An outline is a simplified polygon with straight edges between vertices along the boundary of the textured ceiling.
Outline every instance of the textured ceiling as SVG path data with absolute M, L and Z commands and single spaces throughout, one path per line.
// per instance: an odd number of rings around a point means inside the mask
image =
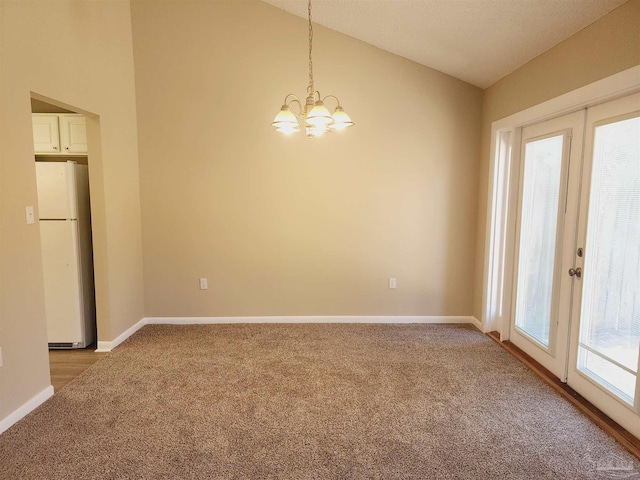
M 312 18 L 314 22 L 481 87 L 485 88 L 595 21 L 627 0 L 313 0 Z M 301 17 L 307 18 L 307 0 L 262 0 Z

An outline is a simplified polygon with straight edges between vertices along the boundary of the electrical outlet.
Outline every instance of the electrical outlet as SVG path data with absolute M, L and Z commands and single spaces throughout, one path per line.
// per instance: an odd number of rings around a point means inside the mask
M 397 279 L 395 278 L 389 278 L 389 289 L 396 289 Z
M 200 281 L 200 288 L 201 290 L 205 290 L 208 289 L 208 282 L 207 278 L 200 278 L 199 283 Z

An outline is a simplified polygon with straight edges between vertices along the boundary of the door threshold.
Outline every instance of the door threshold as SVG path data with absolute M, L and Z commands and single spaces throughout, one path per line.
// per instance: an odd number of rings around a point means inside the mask
M 594 423 L 617 441 L 639 460 L 640 458 L 640 440 L 606 415 L 582 396 L 565 383 L 563 383 L 547 369 L 519 348 L 509 341 L 501 342 L 499 333 L 495 331 L 486 334 L 494 341 L 532 370 L 535 374 L 567 400 L 571 403 Z

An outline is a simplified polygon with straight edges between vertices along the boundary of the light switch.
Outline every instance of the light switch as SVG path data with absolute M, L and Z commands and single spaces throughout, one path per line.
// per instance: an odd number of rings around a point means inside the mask
M 26 223 L 29 224 L 34 224 L 35 221 L 34 210 L 33 206 L 27 206 L 25 207 L 26 213 Z
M 207 278 L 200 278 L 200 289 L 202 290 L 204 290 L 208 289 L 208 282 Z
M 397 278 L 389 278 L 389 289 L 396 289 Z

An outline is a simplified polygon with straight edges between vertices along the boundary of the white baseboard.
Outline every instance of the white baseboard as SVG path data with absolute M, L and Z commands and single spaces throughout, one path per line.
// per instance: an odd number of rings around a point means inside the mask
M 483 332 L 481 322 L 472 316 L 245 316 L 243 317 L 145 317 L 117 337 L 112 341 L 98 341 L 98 347 L 96 352 L 109 352 L 145 325 L 150 324 L 179 325 L 211 324 L 274 323 L 367 323 L 412 324 L 471 324 Z
M 470 319 L 469 323 L 473 324 L 479 331 L 483 333 L 487 333 L 487 332 L 483 327 L 482 322 L 475 317 L 474 316 L 468 317 L 466 317 Z
M 1 434 L 51 397 L 54 393 L 54 388 L 50 385 L 6 417 L 0 421 L 0 434 Z
M 414 323 L 429 324 L 447 323 L 460 324 L 473 324 L 480 329 L 480 322 L 472 316 L 248 316 L 244 317 L 145 317 L 146 324 L 173 324 L 177 325 L 190 324 L 227 324 L 250 323 L 379 323 L 402 324 Z
M 124 332 L 119 335 L 114 340 L 110 341 L 98 341 L 96 352 L 108 352 L 117 346 L 132 335 L 147 323 L 145 318 L 143 318 L 135 324 Z

